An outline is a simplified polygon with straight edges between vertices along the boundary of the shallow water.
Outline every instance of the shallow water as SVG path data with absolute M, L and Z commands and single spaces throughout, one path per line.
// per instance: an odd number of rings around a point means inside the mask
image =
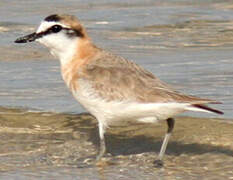
M 87 28 L 90 35 L 98 46 L 105 48 L 134 61 L 140 64 L 154 73 L 163 80 L 175 86 L 178 90 L 199 96 L 215 99 L 225 104 L 217 106 L 225 112 L 224 118 L 228 119 L 232 119 L 232 106 L 233 98 L 231 90 L 233 86 L 232 79 L 233 75 L 232 48 L 233 17 L 229 1 L 212 3 L 214 2 L 174 1 L 147 1 L 143 3 L 140 1 L 129 2 L 125 1 L 99 1 L 96 4 L 91 1 L 80 2 L 74 1 L 56 1 L 56 7 L 52 8 L 48 8 L 48 6 L 54 7 L 54 2 L 40 1 L 36 3 L 29 1 L 2 1 L 0 5 L 0 15 L 2 18 L 0 21 L 0 35 L 1 39 L 0 46 L 1 55 L 0 60 L 0 73 L 3 82 L 0 91 L 0 105 L 14 107 L 26 107 L 30 109 L 36 109 L 44 111 L 67 112 L 82 112 L 83 110 L 73 99 L 64 84 L 60 76 L 60 70 L 59 63 L 52 58 L 46 49 L 35 43 L 24 45 L 18 45 L 13 43 L 16 37 L 32 32 L 43 18 L 49 14 L 55 13 L 69 13 L 77 15 L 82 21 Z M 199 116 L 207 116 L 202 114 L 193 114 Z
M 114 179 L 133 179 L 137 178 L 152 179 L 156 176 L 159 179 L 184 179 L 188 177 L 192 179 L 209 178 L 229 179 L 233 178 L 232 167 L 232 126 L 226 122 L 232 122 L 233 116 L 233 93 L 233 70 L 233 1 L 197 1 L 192 0 L 138 1 L 113 0 L 109 1 L 101 0 L 97 2 L 72 0 L 66 1 L 56 0 L 52 1 L 0 0 L 0 75 L 1 79 L 0 92 L 0 107 L 18 107 L 14 110 L 1 109 L 0 119 L 2 131 L 1 135 L 2 143 L 0 149 L 1 166 L 1 178 L 15 179 L 28 177 L 54 179 L 73 179 L 74 177 L 82 179 Z M 141 125 L 134 125 L 124 137 L 119 135 L 124 128 L 110 135 L 110 152 L 113 156 L 108 157 L 105 168 L 93 166 L 80 169 L 76 167 L 81 157 L 92 156 L 96 154 L 97 139 L 91 140 L 87 137 L 96 135 L 95 121 L 90 121 L 86 124 L 73 123 L 72 118 L 80 120 L 79 116 L 71 114 L 78 114 L 84 111 L 78 103 L 72 97 L 61 78 L 59 62 L 52 57 L 45 48 L 36 43 L 24 44 L 14 44 L 13 41 L 18 37 L 33 32 L 43 18 L 53 13 L 67 13 L 76 15 L 82 21 L 96 45 L 135 61 L 155 74 L 161 79 L 171 84 L 180 91 L 202 97 L 216 99 L 224 104 L 213 106 L 226 112 L 223 116 L 216 116 L 211 114 L 187 113 L 188 116 L 215 118 L 221 118 L 226 124 L 209 129 L 210 125 L 215 125 L 215 121 L 209 119 L 210 124 L 204 126 L 205 121 L 197 120 L 192 126 L 192 121 L 188 121 L 187 125 L 179 124 L 181 129 L 177 131 L 168 154 L 166 170 L 154 170 L 151 164 L 155 151 L 159 150 L 162 136 L 161 132 L 152 142 L 153 149 L 150 145 L 153 132 L 161 131 L 157 126 L 151 131 L 147 129 L 148 133 L 143 139 L 139 134 L 143 134 L 147 131 L 140 132 Z M 137 138 L 147 143 L 137 150 Z M 194 127 L 192 131 L 183 132 L 187 126 Z M 27 114 L 28 118 L 20 117 L 20 113 Z M 188 137 L 189 132 L 193 132 L 192 136 Z M 31 116 L 30 112 L 38 112 Z M 212 164 L 212 158 L 217 161 Z M 45 113 L 51 111 L 56 114 Z M 207 136 L 201 133 L 206 133 L 208 128 Z M 217 143 L 213 147 L 211 143 Z M 59 149 L 57 153 L 52 151 Z M 203 127 L 198 126 L 199 122 Z M 10 112 L 11 116 L 6 116 Z M 223 128 L 226 132 L 219 129 Z

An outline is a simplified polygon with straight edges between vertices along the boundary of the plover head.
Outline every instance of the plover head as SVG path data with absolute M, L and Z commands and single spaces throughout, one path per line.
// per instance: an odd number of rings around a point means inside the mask
M 78 44 L 80 40 L 87 40 L 89 39 L 84 28 L 76 17 L 71 15 L 59 15 L 55 14 L 47 17 L 42 21 L 36 32 L 19 38 L 14 41 L 17 43 L 25 43 L 35 41 L 37 41 L 46 46 L 50 49 L 50 51 L 54 56 L 58 57 L 61 61 L 65 61 L 71 57 L 77 48 Z

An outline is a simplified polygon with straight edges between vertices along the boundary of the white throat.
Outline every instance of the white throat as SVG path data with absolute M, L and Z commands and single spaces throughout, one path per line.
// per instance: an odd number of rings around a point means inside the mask
M 60 60 L 61 65 L 65 65 L 66 64 L 72 60 L 76 52 L 78 44 L 78 39 L 77 37 L 74 41 L 74 38 L 71 42 L 71 40 L 64 40 L 61 42 L 56 42 L 59 43 L 55 46 L 57 47 L 50 47 L 50 51 L 52 55 Z
M 77 37 L 68 37 L 64 32 L 60 32 L 55 34 L 50 34 L 43 37 L 37 40 L 39 42 L 49 48 L 50 51 L 52 55 L 59 59 L 62 66 L 66 64 L 70 61 L 71 61 L 77 50 L 77 47 L 79 42 L 79 38 Z M 37 33 L 45 31 L 47 28 L 60 23 L 54 22 L 42 22 L 40 26 L 37 31 Z M 63 25 L 62 25 L 63 27 L 65 26 Z

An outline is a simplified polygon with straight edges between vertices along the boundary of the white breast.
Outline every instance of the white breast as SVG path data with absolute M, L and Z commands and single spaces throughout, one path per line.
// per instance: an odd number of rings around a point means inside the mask
M 124 101 L 115 101 L 107 102 L 102 98 L 98 96 L 96 92 L 87 81 L 83 80 L 78 80 L 79 90 L 77 91 L 72 90 L 73 94 L 78 101 L 92 114 L 97 118 L 97 120 L 102 122 L 106 126 L 113 124 L 117 121 L 126 120 L 146 122 L 153 123 L 159 120 L 164 120 L 177 114 L 185 111 L 185 109 L 189 104 L 181 103 L 143 103 Z

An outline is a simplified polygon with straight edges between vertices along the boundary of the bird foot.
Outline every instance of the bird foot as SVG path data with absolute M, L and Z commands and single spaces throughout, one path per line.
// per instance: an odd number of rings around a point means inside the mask
M 164 161 L 157 159 L 159 160 L 155 160 L 154 162 L 154 166 L 157 168 L 162 168 L 164 163 L 162 162 Z

